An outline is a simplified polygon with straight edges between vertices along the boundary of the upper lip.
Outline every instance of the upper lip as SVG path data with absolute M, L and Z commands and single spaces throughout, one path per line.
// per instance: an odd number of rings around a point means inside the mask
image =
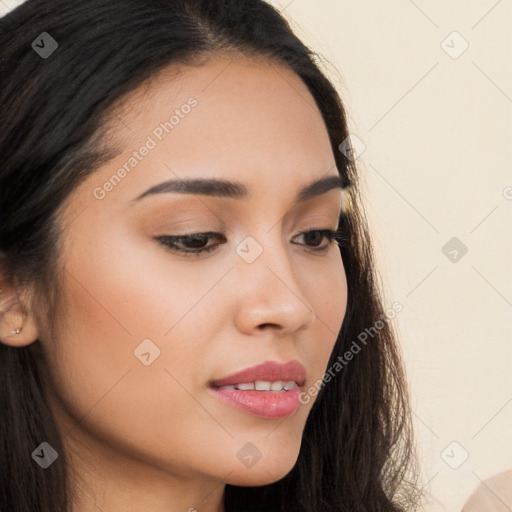
M 305 381 L 305 369 L 301 364 L 295 361 L 291 361 L 283 363 L 272 361 L 267 361 L 263 363 L 246 369 L 218 380 L 212 382 L 211 385 L 217 387 L 232 385 L 243 383 L 249 383 L 257 381 L 268 381 L 272 382 L 279 381 L 295 381 L 299 387 L 303 385 Z

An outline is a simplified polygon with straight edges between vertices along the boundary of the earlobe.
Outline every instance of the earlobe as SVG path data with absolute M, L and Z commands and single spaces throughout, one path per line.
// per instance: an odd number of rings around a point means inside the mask
M 38 336 L 37 328 L 31 315 L 28 315 L 16 292 L 12 289 L 6 288 L 0 289 L 0 342 L 7 345 L 15 347 L 20 347 L 28 345 L 37 340 Z

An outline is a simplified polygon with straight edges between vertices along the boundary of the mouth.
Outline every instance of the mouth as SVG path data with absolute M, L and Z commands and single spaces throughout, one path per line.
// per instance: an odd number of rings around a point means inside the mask
M 278 391 L 290 387 L 292 382 L 298 387 L 304 386 L 306 376 L 305 367 L 298 362 L 293 360 L 285 363 L 273 361 L 265 361 L 265 362 L 238 372 L 223 378 L 210 382 L 210 385 L 217 388 L 229 386 L 254 385 L 254 389 L 265 391 Z M 279 384 L 282 388 L 277 388 Z M 271 385 L 274 385 L 274 390 Z
M 257 417 L 268 419 L 280 418 L 292 415 L 300 406 L 299 397 L 305 382 L 305 368 L 299 363 L 293 360 L 285 364 L 271 361 L 247 369 L 224 378 L 210 382 L 210 392 L 226 404 Z
M 297 389 L 301 387 L 295 380 L 283 381 L 273 381 L 275 382 L 260 380 L 252 382 L 246 382 L 229 385 L 220 386 L 212 385 L 212 388 L 226 390 L 236 390 L 234 389 L 245 391 L 253 390 L 258 391 L 268 391 L 282 393 L 293 389 Z

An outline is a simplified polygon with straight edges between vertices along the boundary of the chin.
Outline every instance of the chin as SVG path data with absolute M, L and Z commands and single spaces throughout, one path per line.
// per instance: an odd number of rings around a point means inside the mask
M 276 461 L 268 462 L 264 462 L 263 458 L 251 468 L 239 468 L 230 475 L 226 483 L 233 485 L 240 486 L 251 487 L 262 486 L 274 483 L 285 477 L 294 467 L 296 459 Z
M 250 473 L 250 471 L 244 472 L 243 474 L 231 475 L 229 479 L 226 483 L 237 486 L 246 487 L 256 487 L 268 485 L 277 482 L 283 478 L 290 472 L 288 471 L 278 474 L 274 474 L 270 475 L 263 470 L 257 473 Z

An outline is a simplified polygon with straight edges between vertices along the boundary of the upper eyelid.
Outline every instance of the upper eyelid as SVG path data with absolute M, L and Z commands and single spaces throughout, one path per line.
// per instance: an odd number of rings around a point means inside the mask
M 205 222 L 210 223 L 209 220 L 220 227 L 217 229 L 233 233 L 233 229 L 229 226 L 230 222 L 226 222 L 222 217 L 222 211 L 215 208 L 208 208 L 209 211 L 199 215 L 195 215 L 176 222 L 170 221 L 163 224 L 159 224 L 158 230 L 160 230 L 187 229 L 186 225 L 190 222 L 192 226 L 193 222 L 202 219 L 206 219 Z M 311 206 L 300 205 L 300 210 L 293 214 L 293 217 L 297 216 L 297 219 L 304 217 L 311 219 L 319 217 L 330 219 L 333 213 L 336 220 L 333 222 L 338 222 L 344 214 L 343 208 L 336 207 L 336 210 L 325 210 L 322 213 L 310 211 Z M 291 222 L 291 219 L 285 220 L 290 212 L 287 213 L 277 222 L 282 224 Z M 314 205 L 313 208 L 316 209 L 318 205 Z M 195 228 L 190 226 L 190 231 Z M 311 216 L 307 214 L 312 213 L 314 214 Z M 162 216 L 167 216 L 163 212 Z M 296 224 L 301 222 L 296 220 Z M 237 219 L 241 218 L 237 215 Z
M 227 237 L 223 230 L 216 231 L 206 230 L 195 230 L 184 233 L 176 234 L 167 234 L 165 233 L 159 236 L 164 236 L 168 238 L 180 239 L 181 238 L 187 238 L 197 236 L 201 236 L 205 237 L 207 236 L 219 238 L 220 237 Z M 295 236 L 313 231 L 324 231 L 328 230 L 332 231 L 336 231 L 339 229 L 338 225 L 334 228 L 329 226 L 323 227 L 319 225 L 321 223 L 317 223 L 317 224 L 310 227 L 305 228 L 298 231 L 292 236 Z
M 180 227 L 184 224 L 198 219 L 197 218 L 189 219 L 181 222 L 177 222 L 174 226 L 171 224 L 163 225 L 156 230 L 165 233 L 176 229 L 185 230 L 184 234 L 172 234 L 172 236 L 188 236 L 196 234 L 202 234 L 206 232 L 214 233 L 222 232 L 233 233 L 233 229 L 225 222 L 221 220 L 220 225 L 214 229 L 197 227 Z M 322 213 L 308 217 L 306 224 L 311 224 L 312 227 L 307 227 L 298 232 L 303 232 L 309 229 L 331 229 L 329 226 L 323 227 L 318 226 L 322 224 L 330 224 L 332 219 L 331 214 Z M 334 220 L 335 227 L 333 229 L 336 230 L 344 213 L 342 211 Z M 283 225 L 283 218 L 277 223 L 273 225 L 271 229 L 279 224 Z M 323 220 L 315 220 L 320 217 Z

